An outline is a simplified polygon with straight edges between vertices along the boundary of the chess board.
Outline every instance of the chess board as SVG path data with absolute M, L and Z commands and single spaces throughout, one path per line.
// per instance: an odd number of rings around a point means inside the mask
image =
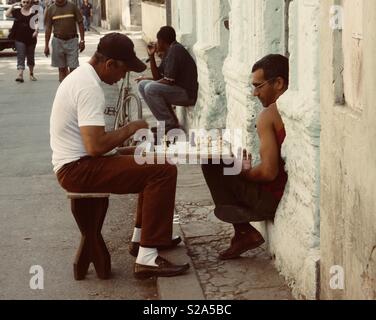
M 209 144 L 192 145 L 191 143 L 187 142 L 178 142 L 174 144 L 170 144 L 168 148 L 165 143 L 158 146 L 154 146 L 154 150 L 148 149 L 144 151 L 144 156 L 152 156 L 184 159 L 188 161 L 191 159 L 233 159 L 234 157 L 230 145 L 213 141 L 213 143 Z

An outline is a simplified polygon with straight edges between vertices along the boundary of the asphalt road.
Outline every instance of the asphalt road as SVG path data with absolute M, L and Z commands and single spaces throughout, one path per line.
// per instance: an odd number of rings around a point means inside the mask
M 110 206 L 103 230 L 103 234 L 112 254 L 113 279 L 106 281 L 97 280 L 92 266 L 87 280 L 79 282 L 73 280 L 73 261 L 79 242 L 80 234 L 70 211 L 70 205 L 63 190 L 59 186 L 52 171 L 51 154 L 49 143 L 49 118 L 54 95 L 59 84 L 57 71 L 50 66 L 50 59 L 43 57 L 43 35 L 41 35 L 37 49 L 35 77 L 39 78 L 37 82 L 30 82 L 25 72 L 25 84 L 16 84 L 16 57 L 9 52 L 0 52 L 0 214 L 0 299 L 157 299 L 156 281 L 150 280 L 139 282 L 133 278 L 133 268 L 134 258 L 127 253 L 128 241 L 133 228 L 133 216 L 135 208 L 135 196 L 116 197 L 110 199 Z M 43 289 L 34 290 L 29 287 L 31 278 L 30 269 L 34 265 L 43 267 L 44 275 Z M 87 61 L 94 51 L 99 39 L 97 34 L 89 34 L 86 39 L 87 50 L 80 57 L 81 62 Z M 116 99 L 116 87 L 105 86 L 106 95 L 110 99 Z

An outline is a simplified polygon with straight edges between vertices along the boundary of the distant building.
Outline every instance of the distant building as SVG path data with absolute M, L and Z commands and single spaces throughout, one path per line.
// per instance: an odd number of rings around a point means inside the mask
M 105 29 L 113 30 L 117 30 L 126 29 L 130 30 L 141 27 L 141 0 L 92 0 L 93 8 L 93 25 L 99 26 Z

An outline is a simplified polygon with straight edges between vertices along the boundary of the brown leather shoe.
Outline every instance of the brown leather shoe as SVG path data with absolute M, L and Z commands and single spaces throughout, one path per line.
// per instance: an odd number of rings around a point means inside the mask
M 170 249 L 174 248 L 179 245 L 182 241 L 181 237 L 179 237 L 177 238 L 172 240 L 170 245 L 166 246 L 160 246 L 156 248 L 161 251 Z M 135 242 L 131 242 L 129 245 L 129 252 L 132 256 L 137 257 L 138 255 L 140 244 Z
M 140 279 L 147 279 L 151 277 L 171 277 L 180 275 L 184 273 L 188 270 L 190 266 L 188 263 L 183 265 L 176 265 L 163 258 L 158 256 L 155 262 L 158 266 L 156 267 L 152 266 L 142 265 L 135 263 L 134 274 L 135 278 Z
M 261 235 L 262 234 L 255 235 L 251 233 L 246 233 L 246 234 L 233 238 L 231 242 L 231 246 L 227 250 L 220 252 L 219 257 L 222 260 L 227 260 L 239 258 L 241 254 L 254 249 L 262 245 L 265 241 Z

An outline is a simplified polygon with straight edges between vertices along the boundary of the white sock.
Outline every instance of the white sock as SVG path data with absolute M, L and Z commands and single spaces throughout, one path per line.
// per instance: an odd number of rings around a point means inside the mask
M 145 248 L 141 246 L 139 248 L 139 252 L 136 261 L 136 263 L 142 265 L 153 266 L 157 267 L 158 266 L 155 262 L 155 261 L 158 256 L 158 252 L 156 248 Z
M 136 243 L 140 243 L 141 239 L 141 230 L 143 229 L 139 228 L 136 228 L 135 226 L 133 234 L 132 239 L 131 241 Z M 178 238 L 180 237 L 178 236 L 174 236 L 173 235 L 172 240 L 174 240 Z
M 134 230 L 132 238 L 132 240 L 130 241 L 138 243 L 141 241 L 141 228 L 134 228 Z

